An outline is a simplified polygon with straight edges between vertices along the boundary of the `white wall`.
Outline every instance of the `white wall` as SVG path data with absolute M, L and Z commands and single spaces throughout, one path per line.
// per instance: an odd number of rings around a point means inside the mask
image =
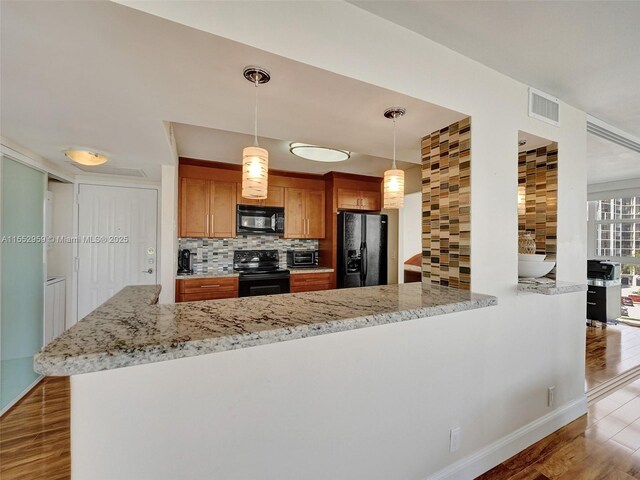
M 63 183 L 49 180 L 48 187 L 53 194 L 52 209 L 52 236 L 74 237 L 74 185 L 70 183 Z M 72 306 L 73 298 L 73 271 L 74 243 L 54 242 L 47 253 L 47 276 L 64 276 L 66 280 L 66 317 L 65 324 L 67 329 L 73 322 Z
M 412 193 L 405 196 L 405 206 L 401 213 L 402 222 L 401 226 L 402 230 L 402 254 L 399 259 L 401 264 L 413 256 L 422 251 L 422 193 Z
M 507 446 L 516 450 L 545 435 L 584 411 L 583 377 L 575 375 L 573 352 L 583 349 L 584 323 L 572 314 L 585 302 L 582 293 L 540 299 L 536 294 L 518 297 L 509 309 L 495 307 L 226 352 L 76 376 L 72 376 L 72 468 L 74 480 L 101 480 L 121 478 L 158 480 L 179 478 L 200 479 L 324 480 L 329 479 L 423 479 L 526 424 L 532 429 Z M 484 464 L 458 465 L 454 478 L 469 479 L 492 465 L 497 456 L 508 456 L 516 451 L 495 447 L 496 452 L 486 453 Z M 461 449 L 449 454 L 449 429 L 462 427 Z M 508 312 L 524 315 L 533 309 L 539 314 L 536 322 L 520 322 Z M 556 407 L 547 407 L 547 386 L 557 385 Z M 545 414 L 550 416 L 536 428 L 530 424 Z
M 177 269 L 177 255 L 178 247 L 177 234 L 178 167 L 170 165 L 163 165 L 161 172 L 161 180 L 160 235 L 160 243 L 161 247 L 159 252 L 160 282 L 162 286 L 162 290 L 159 299 L 159 303 L 174 303 L 175 299 L 175 276 Z
M 186 9 L 178 2 L 123 1 L 137 8 L 243 43 L 468 114 L 472 117 L 472 241 L 472 289 L 498 296 L 500 304 L 484 313 L 467 314 L 483 326 L 478 336 L 467 335 L 463 329 L 455 330 L 446 320 L 433 324 L 424 341 L 435 335 L 441 341 L 441 352 L 425 348 L 426 356 L 443 378 L 430 387 L 443 396 L 430 406 L 437 416 L 415 415 L 413 428 L 433 428 L 420 451 L 410 449 L 411 454 L 423 459 L 422 477 L 458 457 L 442 453 L 442 444 L 449 436 L 443 425 L 457 419 L 465 428 L 462 455 L 479 450 L 547 413 L 546 388 L 552 382 L 562 394 L 559 404 L 583 399 L 585 297 L 582 293 L 557 297 L 517 295 L 517 142 L 519 129 L 559 143 L 558 254 L 558 280 L 583 282 L 586 276 L 586 114 L 566 104 L 560 106 L 560 128 L 527 117 L 527 86 L 423 37 L 344 2 L 201 2 Z M 335 419 L 326 411 L 325 428 L 342 429 L 340 411 L 336 404 Z M 281 430 L 295 431 L 298 418 L 288 417 Z M 306 366 L 292 363 L 285 371 L 297 377 Z M 364 446 L 376 441 L 365 428 L 361 439 Z M 330 468 L 330 461 L 317 456 L 315 466 Z M 404 469 L 401 454 L 388 463 Z M 269 392 L 258 389 L 255 394 L 268 401 Z M 393 363 L 392 367 L 401 373 L 405 363 Z M 437 459 L 432 456 L 431 445 L 436 445 Z M 236 453 L 231 445 L 225 452 L 232 456 Z M 223 383 L 236 387 L 229 377 Z M 301 441 L 299 448 L 312 446 Z M 331 375 L 328 366 L 322 375 Z M 471 388 L 461 390 L 468 381 Z M 359 460 L 354 456 L 352 468 Z M 411 478 L 419 478 L 415 470 Z

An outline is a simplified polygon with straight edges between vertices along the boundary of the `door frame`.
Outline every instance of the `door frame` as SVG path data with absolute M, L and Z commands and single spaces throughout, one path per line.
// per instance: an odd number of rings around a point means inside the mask
M 79 202 L 78 204 L 80 186 L 101 186 L 121 188 L 131 188 L 152 190 L 156 190 L 156 283 L 160 282 L 161 278 L 161 262 L 159 261 L 161 250 L 160 222 L 162 217 L 161 206 L 161 187 L 157 183 L 137 182 L 129 182 L 122 180 L 116 180 L 88 178 L 83 178 L 74 183 L 73 201 L 73 234 L 77 239 L 79 235 Z M 71 325 L 75 325 L 78 321 L 78 280 L 79 244 L 75 243 L 73 249 L 73 255 L 72 298 Z

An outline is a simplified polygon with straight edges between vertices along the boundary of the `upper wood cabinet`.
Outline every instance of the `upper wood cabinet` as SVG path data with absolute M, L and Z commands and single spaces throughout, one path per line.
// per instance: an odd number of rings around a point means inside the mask
M 284 188 L 280 186 L 268 186 L 268 194 L 267 199 L 261 200 L 245 199 L 247 198 L 242 197 L 242 187 L 240 182 L 237 186 L 237 194 L 236 198 L 237 204 L 246 205 L 253 205 L 275 207 L 284 207 Z
M 232 182 L 221 182 L 196 178 L 182 177 L 180 186 L 181 190 L 180 201 L 180 221 L 179 236 L 200 238 L 209 237 L 235 237 L 236 184 Z
M 381 193 L 378 191 L 358 190 L 346 188 L 337 188 L 337 209 L 354 210 L 377 211 L 381 210 Z
M 180 220 L 179 237 L 194 237 L 198 238 L 208 236 L 208 224 L 207 224 L 209 204 L 209 181 L 201 179 L 191 178 L 181 178 L 181 185 L 180 210 Z
M 324 190 L 312 190 L 300 188 L 285 188 L 284 196 L 285 214 L 285 238 L 317 239 L 325 237 L 325 194 Z

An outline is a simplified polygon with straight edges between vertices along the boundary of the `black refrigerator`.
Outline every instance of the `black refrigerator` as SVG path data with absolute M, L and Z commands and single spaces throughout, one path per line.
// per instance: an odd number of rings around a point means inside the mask
M 338 227 L 337 231 L 338 243 L 338 264 L 337 287 L 342 288 L 383 285 L 387 285 L 387 234 L 388 216 L 381 214 L 369 214 L 350 212 L 339 212 L 338 217 Z

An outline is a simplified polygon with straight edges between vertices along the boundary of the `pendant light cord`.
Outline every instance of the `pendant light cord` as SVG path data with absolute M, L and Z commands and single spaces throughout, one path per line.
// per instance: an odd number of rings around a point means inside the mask
M 254 146 L 258 147 L 259 146 L 258 141 L 257 130 L 258 132 L 258 92 L 259 78 L 257 74 L 254 78 L 255 82 L 255 100 L 254 123 Z
M 396 170 L 396 118 L 394 114 L 392 121 L 393 119 L 393 158 L 392 169 Z

